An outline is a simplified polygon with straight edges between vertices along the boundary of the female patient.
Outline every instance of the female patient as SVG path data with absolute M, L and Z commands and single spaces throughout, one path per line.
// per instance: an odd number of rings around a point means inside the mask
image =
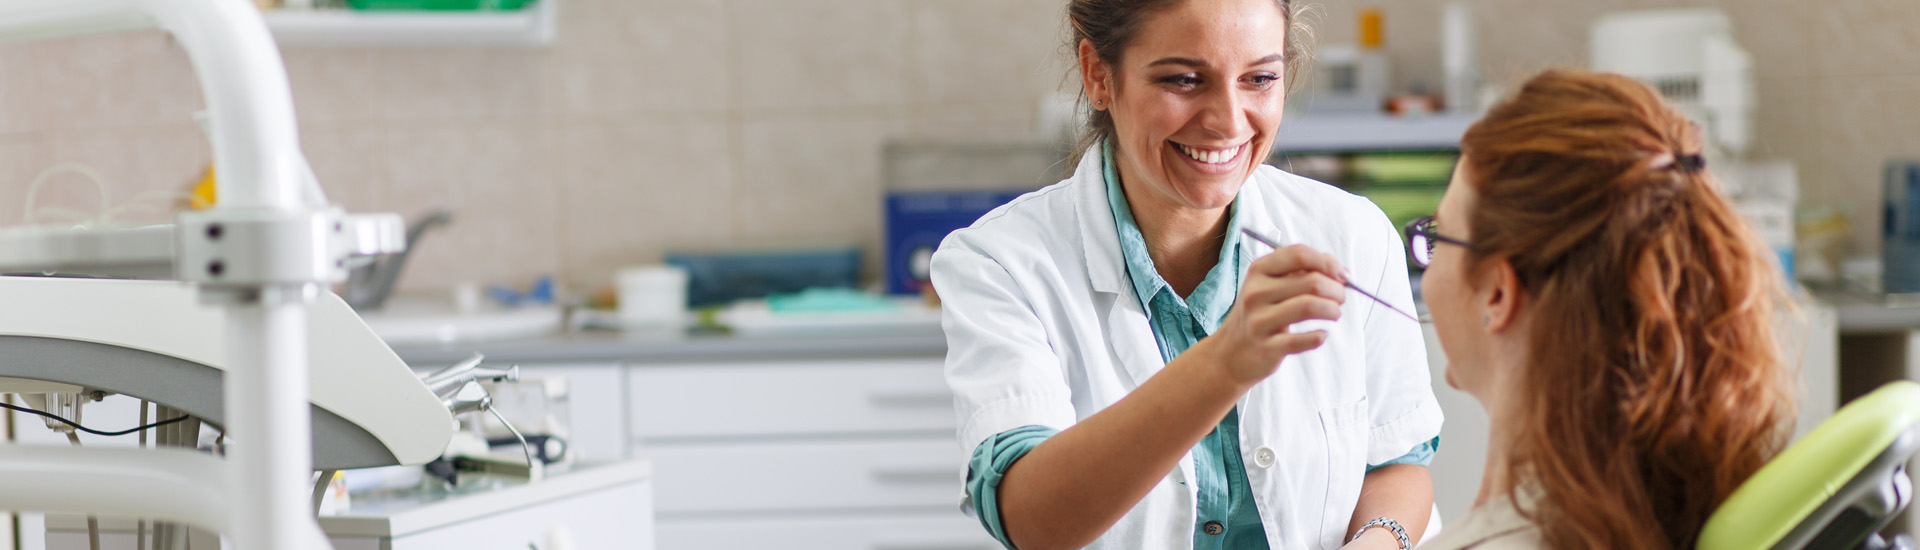
M 1688 549 L 1711 511 L 1781 447 L 1792 405 L 1770 324 L 1779 274 L 1740 217 L 1718 193 L 1702 160 L 1699 131 L 1643 84 L 1615 75 L 1552 70 L 1534 78 L 1465 133 L 1462 160 L 1435 217 L 1407 227 L 1409 246 L 1427 270 L 1423 286 L 1448 363 L 1448 384 L 1474 395 L 1491 417 L 1491 444 L 1484 482 L 1473 510 L 1422 548 Z

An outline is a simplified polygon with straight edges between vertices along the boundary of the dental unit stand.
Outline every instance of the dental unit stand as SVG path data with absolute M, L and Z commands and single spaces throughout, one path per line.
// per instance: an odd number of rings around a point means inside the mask
M 0 39 L 22 40 L 151 28 L 169 31 L 189 56 L 205 96 L 220 200 L 213 209 L 180 215 L 168 238 L 177 279 L 197 286 L 201 302 L 225 307 L 226 357 L 231 365 L 223 389 L 229 452 L 224 460 L 193 453 L 160 450 L 12 448 L 0 456 L 0 508 L 125 515 L 206 527 L 223 533 L 232 548 L 247 550 L 328 548 L 309 507 L 307 482 L 312 474 L 306 311 L 324 285 L 344 280 L 347 257 L 398 251 L 398 216 L 348 216 L 327 204 L 299 147 L 291 94 L 280 54 L 257 8 L 249 0 L 10 0 L 0 4 Z M 54 230 L 0 234 L 0 247 L 12 247 L 0 268 L 53 268 L 79 258 L 110 264 L 121 251 L 128 260 L 151 260 L 159 234 L 148 230 Z

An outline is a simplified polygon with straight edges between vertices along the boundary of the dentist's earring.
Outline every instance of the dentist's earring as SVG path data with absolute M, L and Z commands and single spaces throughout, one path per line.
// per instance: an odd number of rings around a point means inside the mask
M 1482 321 L 1484 326 L 1490 326 L 1491 318 L 1487 315 L 1483 315 Z

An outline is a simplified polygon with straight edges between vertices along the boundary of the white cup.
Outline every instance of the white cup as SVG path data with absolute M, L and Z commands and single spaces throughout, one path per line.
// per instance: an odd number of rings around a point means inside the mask
M 621 269 L 616 276 L 619 298 L 619 312 L 623 324 L 630 327 L 653 327 L 676 326 L 683 322 L 687 301 L 688 273 L 680 267 L 662 264 Z

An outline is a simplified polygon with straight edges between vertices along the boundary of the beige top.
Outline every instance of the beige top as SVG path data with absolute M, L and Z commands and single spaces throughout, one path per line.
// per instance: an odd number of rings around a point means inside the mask
M 1440 534 L 1422 543 L 1418 550 L 1532 550 L 1548 548 L 1537 526 L 1522 516 L 1507 497 L 1501 496 L 1472 509 L 1458 521 L 1444 524 Z

